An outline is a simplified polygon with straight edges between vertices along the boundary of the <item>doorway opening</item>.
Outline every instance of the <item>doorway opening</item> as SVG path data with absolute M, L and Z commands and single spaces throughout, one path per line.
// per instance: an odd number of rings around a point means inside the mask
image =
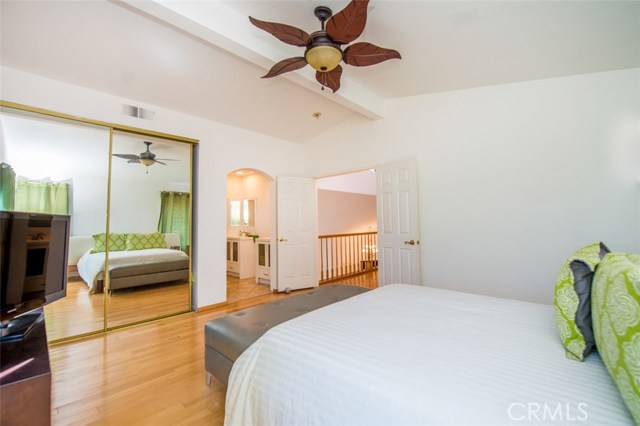
M 227 230 L 226 253 L 227 277 L 227 303 L 235 302 L 271 293 L 271 242 L 270 238 L 272 234 L 272 185 L 273 179 L 263 172 L 253 169 L 238 169 L 227 174 Z
M 318 195 L 318 234 L 319 278 L 320 284 L 335 283 L 354 285 L 371 288 L 378 288 L 378 260 L 376 194 L 376 174 L 374 169 L 366 170 L 317 179 L 316 184 Z

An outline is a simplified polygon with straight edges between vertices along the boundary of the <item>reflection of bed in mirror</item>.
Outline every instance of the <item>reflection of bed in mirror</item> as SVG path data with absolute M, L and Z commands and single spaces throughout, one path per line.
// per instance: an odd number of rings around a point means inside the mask
M 165 239 L 169 248 L 155 248 L 125 251 L 109 251 L 110 290 L 117 290 L 139 286 L 179 281 L 187 282 L 189 277 L 189 256 L 179 249 L 180 243 L 179 235 L 175 233 L 165 234 Z M 89 287 L 91 294 L 102 292 L 104 285 L 104 273 L 105 253 L 90 253 L 94 242 L 91 236 L 79 236 L 70 238 L 70 264 L 76 261 L 79 275 Z

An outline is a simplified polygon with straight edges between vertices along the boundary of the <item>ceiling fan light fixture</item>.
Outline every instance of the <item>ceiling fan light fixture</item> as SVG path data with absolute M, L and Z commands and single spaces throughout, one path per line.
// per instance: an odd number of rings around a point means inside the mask
M 312 47 L 306 52 L 305 57 L 308 64 L 317 71 L 322 72 L 329 72 L 335 69 L 339 64 L 342 59 L 342 51 L 334 45 L 329 44 L 327 45 L 317 45 Z
M 316 72 L 316 80 L 322 85 L 322 91 L 326 87 L 330 89 L 335 93 L 340 87 L 340 81 L 343 69 L 340 64 L 341 60 L 346 64 L 360 67 L 373 65 L 391 59 L 401 59 L 401 55 L 397 51 L 380 47 L 370 43 L 364 42 L 352 43 L 362 35 L 367 21 L 367 12 L 369 0 L 351 0 L 343 10 L 334 15 L 330 8 L 323 6 L 319 6 L 314 9 L 314 14 L 321 23 L 321 29 L 310 34 L 303 30 L 290 25 L 273 22 L 262 21 L 250 16 L 249 20 L 256 27 L 269 33 L 284 43 L 294 46 L 306 48 L 304 55 L 288 58 L 278 62 L 261 78 L 271 78 L 289 72 L 298 70 L 309 64 Z
M 152 159 L 144 158 L 140 158 L 139 162 L 146 166 L 150 166 L 154 165 L 156 161 Z

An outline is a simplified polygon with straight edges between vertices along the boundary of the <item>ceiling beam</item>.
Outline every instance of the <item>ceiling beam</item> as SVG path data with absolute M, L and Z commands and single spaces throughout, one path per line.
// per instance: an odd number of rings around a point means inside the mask
M 265 73 L 274 63 L 291 56 L 290 52 L 279 49 L 261 39 L 260 35 L 262 31 L 251 24 L 247 17 L 242 15 L 219 1 L 186 2 L 159 0 L 120 0 L 116 2 L 131 7 L 231 53 L 264 69 Z M 385 112 L 385 101 L 343 75 L 340 89 L 336 94 L 328 90 L 320 91 L 314 75 L 300 71 L 294 71 L 279 76 L 287 79 L 319 95 L 334 101 L 371 119 L 381 119 Z

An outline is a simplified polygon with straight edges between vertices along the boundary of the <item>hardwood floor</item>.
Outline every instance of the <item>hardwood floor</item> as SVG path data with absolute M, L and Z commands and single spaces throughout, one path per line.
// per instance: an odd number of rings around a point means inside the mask
M 270 284 L 260 284 L 256 283 L 255 277 L 243 279 L 239 279 L 231 276 L 227 276 L 227 303 L 237 302 L 237 301 L 271 293 Z
M 378 270 L 376 270 L 358 275 L 353 276 L 346 278 L 339 279 L 326 284 L 324 285 L 337 284 L 344 284 L 363 287 L 368 288 L 378 288 Z
M 241 280 L 235 277 L 227 276 L 227 302 L 230 303 L 254 297 L 268 294 L 271 292 L 269 284 L 257 284 L 254 277 Z M 369 288 L 377 288 L 378 284 L 377 275 L 377 270 L 367 273 L 340 279 L 326 284 L 334 284 L 341 283 Z
M 186 314 L 116 331 L 83 340 L 51 346 L 50 355 L 53 375 L 52 398 L 52 420 L 54 425 L 82 425 L 91 424 L 131 425 L 222 425 L 224 412 L 224 387 L 215 380 L 211 387 L 205 385 L 204 360 L 204 324 L 211 319 L 258 304 L 268 302 L 285 296 L 277 293 L 253 298 L 248 302 L 237 302 L 207 311 Z
M 50 346 L 50 355 L 53 378 L 52 389 L 52 424 L 57 425 L 150 425 L 154 426 L 173 425 L 222 425 L 224 418 L 225 387 L 215 379 L 210 387 L 205 385 L 204 358 L 204 324 L 209 320 L 256 305 L 280 299 L 290 295 L 270 293 L 198 312 L 185 314 L 84 339 Z M 362 276 L 350 278 L 341 283 L 377 288 L 377 271 Z M 290 294 L 299 294 L 309 290 L 301 290 Z

